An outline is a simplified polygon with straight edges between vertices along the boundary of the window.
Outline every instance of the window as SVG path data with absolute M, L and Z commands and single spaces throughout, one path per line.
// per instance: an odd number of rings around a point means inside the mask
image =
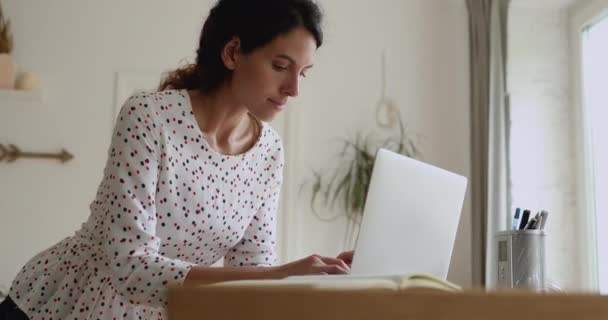
M 608 81 L 608 15 L 583 29 L 582 34 L 582 106 L 585 117 L 584 121 L 587 125 L 587 139 L 586 162 L 589 167 L 590 173 L 587 183 L 590 188 L 589 209 L 590 213 L 595 214 L 597 262 L 597 273 L 599 288 L 603 294 L 608 294 L 608 140 L 608 89 L 606 85 Z

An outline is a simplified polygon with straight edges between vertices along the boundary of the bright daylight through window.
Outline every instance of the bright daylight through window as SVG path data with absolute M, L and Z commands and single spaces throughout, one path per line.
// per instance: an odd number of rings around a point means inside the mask
M 605 17 L 598 22 L 587 27 L 583 32 L 583 106 L 586 117 L 590 149 L 587 155 L 588 159 L 587 163 L 591 166 L 593 180 L 591 183 L 593 195 L 592 208 L 595 214 L 596 225 L 598 262 L 598 278 L 601 292 L 608 295 L 608 144 L 606 140 L 608 134 L 608 17 Z

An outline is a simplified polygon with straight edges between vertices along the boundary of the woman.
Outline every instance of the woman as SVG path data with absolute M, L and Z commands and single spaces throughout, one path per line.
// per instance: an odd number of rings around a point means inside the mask
M 15 279 L 4 307 L 11 310 L 14 319 L 163 319 L 167 286 L 186 284 L 205 284 L 229 280 L 282 278 L 293 275 L 347 273 L 351 253 L 345 253 L 336 258 L 313 256 L 280 266 L 275 266 L 276 214 L 282 180 L 283 148 L 279 136 L 266 122 L 272 120 L 286 105 L 289 98 L 297 97 L 300 80 L 312 66 L 313 54 L 322 43 L 321 14 L 318 7 L 310 0 L 220 0 L 211 11 L 202 29 L 196 63 L 169 74 L 158 92 L 134 95 L 126 101 L 117 119 L 102 182 L 90 207 L 90 217 L 78 232 L 31 259 Z M 223 258 L 225 267 L 211 268 L 211 264 Z

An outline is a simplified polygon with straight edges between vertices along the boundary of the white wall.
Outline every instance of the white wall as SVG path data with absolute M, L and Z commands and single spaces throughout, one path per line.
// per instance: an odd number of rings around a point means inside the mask
M 88 204 L 92 200 L 103 169 L 113 119 L 115 71 L 159 72 L 174 67 L 184 58 L 192 58 L 203 18 L 212 1 L 184 0 L 177 3 L 158 0 L 104 1 L 51 0 L 3 1 L 5 13 L 12 21 L 16 42 L 15 58 L 20 69 L 34 71 L 41 76 L 46 94 L 44 105 L 0 105 L 0 143 L 15 143 L 30 150 L 54 150 L 65 147 L 75 154 L 76 159 L 65 165 L 42 161 L 24 161 L 11 164 L 0 164 L 0 252 L 0 284 L 7 285 L 23 263 L 32 255 L 76 230 L 88 215 Z M 470 171 L 469 150 L 469 108 L 467 15 L 464 3 L 459 1 L 427 0 L 340 1 L 326 0 L 321 2 L 326 12 L 326 43 L 318 53 L 316 67 L 301 88 L 302 95 L 290 110 L 287 133 L 290 180 L 286 181 L 288 189 L 297 190 L 300 184 L 310 177 L 310 169 L 328 166 L 337 145 L 334 140 L 361 130 L 373 128 L 374 106 L 380 94 L 380 53 L 386 48 L 389 61 L 389 93 L 398 103 L 412 131 L 423 136 L 421 147 L 426 161 L 468 176 Z M 313 252 L 334 255 L 342 248 L 343 221 L 330 225 L 318 222 L 309 214 L 307 194 L 290 193 L 285 205 L 292 209 L 284 221 L 290 225 L 285 234 L 288 259 L 297 258 Z M 471 265 L 470 204 L 467 196 L 449 278 L 465 286 L 471 284 Z
M 546 209 L 550 214 L 546 227 L 546 276 L 549 281 L 563 288 L 579 289 L 585 276 L 581 274 L 583 262 L 579 259 L 581 236 L 578 232 L 577 221 L 579 214 L 577 210 L 574 142 L 573 137 L 573 111 L 570 66 L 569 24 L 567 7 L 535 6 L 512 6 L 509 16 L 508 83 L 511 95 L 512 117 L 512 130 L 511 151 L 514 206 L 535 210 Z

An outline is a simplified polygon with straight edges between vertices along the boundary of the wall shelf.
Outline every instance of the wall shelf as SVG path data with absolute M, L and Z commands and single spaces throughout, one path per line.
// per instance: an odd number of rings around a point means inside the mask
M 4 106 L 8 104 L 22 104 L 43 103 L 43 92 L 40 90 L 16 90 L 0 89 L 0 106 Z

